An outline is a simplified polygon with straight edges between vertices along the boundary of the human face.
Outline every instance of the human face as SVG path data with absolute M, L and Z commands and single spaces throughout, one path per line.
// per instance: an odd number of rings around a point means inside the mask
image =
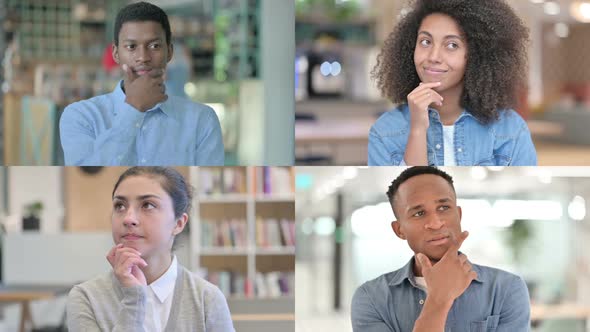
M 172 199 L 160 184 L 157 178 L 145 176 L 131 176 L 122 181 L 117 188 L 113 196 L 112 229 L 113 240 L 117 244 L 121 243 L 126 247 L 131 247 L 139 251 L 144 258 L 159 255 L 170 255 L 174 237 L 181 232 L 184 227 L 187 218 L 185 213 L 179 218 L 175 218 Z
M 435 91 L 440 92 L 447 90 L 454 89 L 461 92 L 463 88 L 463 82 L 467 60 L 467 46 L 464 34 L 456 22 L 449 16 L 442 14 L 432 14 L 424 18 L 419 29 L 414 54 L 414 61 L 417 73 L 421 81 L 425 83 L 436 82 L 442 82 L 439 87 L 434 88 Z
M 439 261 L 450 246 L 461 233 L 461 209 L 456 204 L 456 196 L 452 188 L 444 178 L 433 174 L 423 174 L 412 177 L 401 184 L 395 198 L 395 207 L 398 220 L 392 223 L 392 227 L 397 236 L 407 241 L 411 249 L 416 253 L 423 253 L 433 261 Z
M 166 43 L 165 31 L 159 23 L 151 21 L 131 21 L 123 24 L 119 33 L 119 46 L 113 45 L 113 57 L 119 65 L 127 64 L 134 74 L 139 76 L 147 74 L 151 69 L 165 69 L 168 62 L 171 60 L 173 52 L 172 44 L 168 45 Z

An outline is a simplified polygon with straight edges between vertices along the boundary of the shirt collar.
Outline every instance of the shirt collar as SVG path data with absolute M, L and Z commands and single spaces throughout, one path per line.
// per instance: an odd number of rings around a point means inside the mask
M 481 121 L 467 110 L 463 109 L 462 113 L 460 115 L 456 120 L 455 123 L 459 123 L 460 120 L 464 117 L 470 117 L 479 122 L 483 124 Z M 429 116 L 435 119 L 439 122 L 440 122 L 440 116 L 439 112 L 435 109 L 429 108 Z
M 396 286 L 401 284 L 404 280 L 408 280 L 412 286 L 417 287 L 417 285 L 415 282 L 415 276 L 413 271 L 413 267 L 415 258 L 414 254 L 407 264 L 395 273 L 393 277 L 389 283 L 390 286 Z M 473 270 L 477 273 L 477 277 L 475 281 L 482 283 L 484 282 L 483 277 L 478 265 L 472 264 Z
M 123 103 L 125 102 L 126 95 L 122 88 L 123 82 L 123 80 L 120 80 L 118 84 L 116 86 L 112 93 L 117 101 Z M 168 95 L 168 99 L 165 101 L 157 104 L 151 109 L 150 110 L 158 109 L 158 108 L 165 114 L 169 116 L 171 115 L 170 100 L 170 95 Z M 117 112 L 116 108 L 115 110 L 115 114 Z
M 174 289 L 177 275 L 177 261 L 176 256 L 173 256 L 172 262 L 170 266 L 166 272 L 156 280 L 149 285 L 149 286 L 155 294 L 158 299 L 162 303 L 171 295 Z

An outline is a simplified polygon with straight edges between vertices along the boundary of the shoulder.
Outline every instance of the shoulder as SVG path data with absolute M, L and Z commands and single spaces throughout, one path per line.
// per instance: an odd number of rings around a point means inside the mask
M 217 286 L 206 280 L 182 266 L 179 272 L 183 273 L 184 281 L 184 286 L 189 288 L 190 291 L 199 298 L 203 300 L 205 303 L 219 298 L 225 298 L 222 292 Z
M 353 297 L 353 304 L 355 298 L 358 300 L 375 298 L 382 297 L 384 293 L 390 291 L 390 284 L 393 280 L 397 280 L 400 276 L 401 270 L 395 270 L 397 271 L 390 272 L 368 281 L 367 281 L 357 288 Z
M 77 285 L 74 286 L 70 291 L 68 297 L 70 301 L 75 300 L 79 300 L 83 298 L 87 299 L 107 296 L 107 294 L 115 294 L 115 285 L 110 271 L 101 275 Z
M 177 114 L 185 117 L 189 117 L 209 121 L 218 121 L 217 116 L 214 110 L 209 106 L 201 103 L 195 102 L 186 98 L 178 96 L 169 96 L 169 100 L 168 102 L 172 107 L 172 108 Z
M 503 110 L 499 110 L 498 113 L 499 115 L 497 120 L 492 123 L 493 127 L 498 130 L 506 130 L 510 131 L 519 130 L 524 130 L 528 131 L 528 127 L 525 120 L 515 111 L 512 109 L 505 109 Z
M 69 120 L 70 119 L 87 119 L 96 117 L 101 115 L 114 109 L 114 101 L 110 93 L 75 102 L 66 106 L 61 116 L 61 119 Z
M 390 133 L 399 131 L 399 130 L 408 128 L 409 120 L 409 109 L 407 104 L 402 104 L 382 114 L 372 126 L 371 131 L 379 135 L 384 136 L 388 136 Z
M 474 270 L 478 273 L 478 278 L 486 282 L 490 282 L 494 287 L 509 290 L 513 290 L 516 288 L 526 288 L 526 284 L 525 284 L 523 279 L 519 276 L 510 272 L 496 268 L 476 264 L 472 264 L 475 268 Z

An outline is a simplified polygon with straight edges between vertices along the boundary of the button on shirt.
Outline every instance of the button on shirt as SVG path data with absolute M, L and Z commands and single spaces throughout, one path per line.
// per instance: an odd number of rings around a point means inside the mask
M 172 305 L 173 294 L 177 276 L 177 259 L 174 255 L 171 265 L 162 276 L 147 286 L 147 294 L 146 313 L 144 323 L 145 331 L 162 331 L 165 329 Z
M 530 331 L 530 306 L 528 290 L 523 280 L 515 275 L 498 269 L 472 264 L 474 270 L 479 277 L 471 283 L 464 293 L 455 300 L 448 314 L 444 332 L 519 332 Z M 412 267 L 414 263 L 414 257 L 403 268 L 383 275 L 365 283 L 357 289 L 352 299 L 351 318 L 354 332 L 411 332 L 427 298 L 427 294 L 415 280 Z
M 196 103 L 184 98 L 169 95 L 167 100 L 144 112 L 140 112 L 125 102 L 125 95 L 121 87 L 122 80 L 111 93 L 74 103 L 66 107 L 60 119 L 60 134 L 66 165 L 95 165 L 99 166 L 122 165 L 207 165 L 222 166 L 224 162 L 224 149 L 219 121 L 214 111 L 208 106 Z
M 498 120 L 485 125 L 465 109 L 455 122 L 453 135 L 454 151 L 454 159 L 457 166 L 537 166 L 537 160 L 536 151 L 526 122 L 513 110 L 500 110 Z M 404 104 L 391 111 L 384 113 L 372 127 L 369 134 L 368 155 L 368 165 L 382 166 L 388 165 L 399 166 L 403 160 L 410 129 L 410 114 L 408 105 Z M 445 155 L 443 127 L 438 111 L 434 109 L 429 109 L 429 119 L 430 123 L 427 133 L 427 156 L 429 165 L 438 166 L 445 166 Z

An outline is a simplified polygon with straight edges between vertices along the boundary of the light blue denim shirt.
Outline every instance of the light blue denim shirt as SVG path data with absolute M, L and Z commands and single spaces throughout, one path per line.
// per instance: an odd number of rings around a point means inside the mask
M 472 264 L 474 270 L 478 276 L 470 285 L 461 296 L 455 300 L 448 314 L 444 332 L 519 332 L 530 331 L 530 301 L 527 287 L 522 278 L 510 273 L 493 268 Z M 365 283 L 357 289 L 352 299 L 351 314 L 353 332 L 411 332 L 417 319 L 420 314 L 427 295 L 425 291 L 418 287 L 415 281 L 413 271 L 414 257 L 403 268 L 383 275 Z
M 486 125 L 482 123 L 468 112 L 464 111 L 455 122 L 454 139 L 454 149 L 457 166 L 537 166 L 536 151 L 532 141 L 530 132 L 524 120 L 514 110 L 504 110 L 499 112 L 499 120 Z M 410 129 L 410 112 L 407 104 L 402 104 L 395 109 L 382 115 L 372 127 L 369 134 L 368 155 L 368 165 L 403 165 L 403 159 Z M 430 125 L 427 132 L 427 144 L 428 164 L 434 166 L 443 166 L 444 160 L 443 126 L 437 110 L 429 109 Z
M 66 165 L 93 165 L 100 166 L 123 165 L 207 165 L 224 166 L 224 149 L 219 121 L 214 111 L 208 106 L 196 103 L 184 98 L 169 95 L 166 101 L 158 104 L 146 112 L 140 112 L 125 102 L 125 95 L 121 87 L 121 81 L 111 93 L 76 102 L 66 107 L 60 119 L 60 134 Z

